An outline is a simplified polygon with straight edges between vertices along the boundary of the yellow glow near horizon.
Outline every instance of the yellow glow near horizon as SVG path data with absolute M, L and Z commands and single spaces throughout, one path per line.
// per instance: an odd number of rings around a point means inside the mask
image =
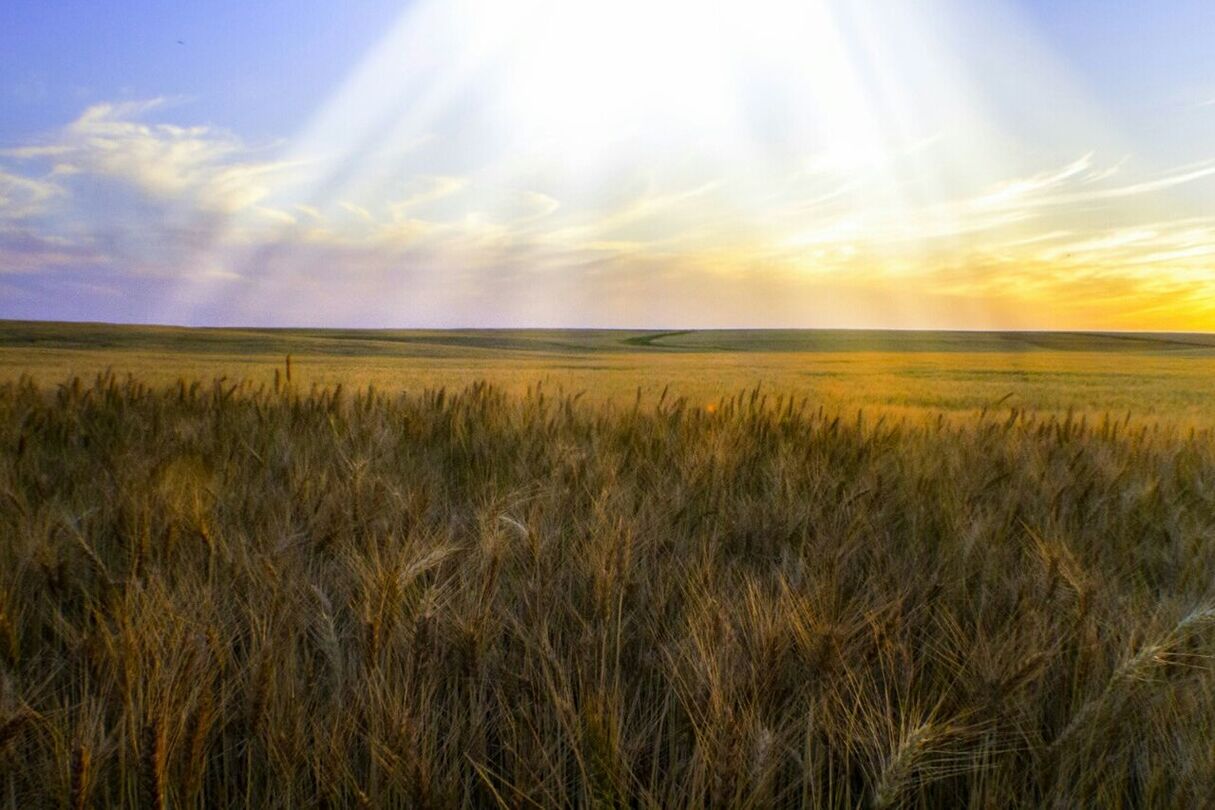
M 410 9 L 289 146 L 282 162 L 301 167 L 272 191 L 253 228 L 248 216 L 235 216 L 205 261 L 255 281 L 243 293 L 255 299 L 288 290 L 314 256 L 363 268 L 347 275 L 352 320 L 369 295 L 382 313 L 447 313 L 447 323 L 606 325 L 614 324 L 1138 328 L 1211 329 L 1215 280 L 1209 261 L 1215 222 L 1170 199 L 1170 190 L 1215 174 L 1211 163 L 1150 175 L 1129 173 L 1126 145 L 1006 4 L 930 0 L 918 5 L 812 0 L 618 2 L 423 0 Z M 228 293 L 223 270 L 182 286 L 177 302 L 183 310 Z

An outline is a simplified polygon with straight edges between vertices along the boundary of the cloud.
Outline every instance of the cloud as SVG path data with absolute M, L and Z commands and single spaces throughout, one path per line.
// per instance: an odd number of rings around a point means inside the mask
M 598 249 L 611 244 L 625 246 L 630 253 L 642 244 L 657 245 L 662 242 L 676 240 L 686 233 L 691 220 L 702 220 L 710 215 L 711 207 L 704 204 L 706 199 L 722 188 L 722 180 L 711 180 L 691 187 L 668 190 L 656 188 L 652 182 L 643 192 L 607 209 L 597 207 L 571 212 L 572 221 L 556 225 L 537 234 L 537 241 L 574 248 L 579 245 L 595 245 Z
M 534 208 L 533 212 L 524 216 L 521 222 L 531 222 L 543 219 L 557 212 L 561 207 L 560 201 L 546 194 L 538 192 L 522 192 L 521 197 L 525 204 Z
M 1110 166 L 1098 167 L 1091 152 L 1057 169 L 1002 181 L 975 196 L 909 209 L 899 209 L 869 217 L 860 235 L 876 241 L 913 239 L 922 241 L 963 236 L 1046 223 L 1048 230 L 1022 236 L 1013 242 L 993 239 L 991 244 L 1008 248 L 1018 241 L 1022 245 L 1030 244 L 1059 229 L 1060 223 L 1091 230 L 1086 218 L 1081 217 L 1094 203 L 1124 203 L 1123 216 L 1141 217 L 1137 208 L 1130 207 L 1132 198 L 1147 197 L 1215 176 L 1215 160 L 1173 169 L 1160 176 L 1113 186 L 1108 181 L 1122 171 L 1125 159 Z M 883 219 L 893 212 L 898 221 Z M 973 246 L 984 249 L 984 242 L 976 242 Z
M 363 220 L 370 223 L 375 221 L 374 216 L 367 209 L 352 202 L 343 200 L 338 203 L 341 208 L 346 211 L 353 214 Z
M 95 245 L 61 237 L 42 234 L 28 228 L 0 228 L 0 275 L 14 275 L 45 274 L 65 267 L 94 266 L 106 264 L 109 260 Z
M 183 126 L 143 121 L 151 113 L 165 106 L 163 98 L 144 101 L 93 105 L 54 136 L 51 142 L 6 149 L 0 156 L 23 161 L 54 159 L 54 173 L 61 176 L 78 175 L 112 178 L 151 196 L 166 199 L 183 199 L 207 212 L 233 213 L 253 206 L 268 196 L 272 177 L 283 172 L 291 164 L 259 158 L 260 150 L 254 149 L 232 134 L 206 126 Z
M 1094 154 L 1090 153 L 1056 171 L 1041 173 L 1025 178 L 1004 181 L 988 192 L 970 202 L 971 206 L 978 208 L 1008 207 L 1044 191 L 1058 187 L 1090 170 Z
M 298 221 L 297 217 L 286 211 L 281 210 L 265 206 L 255 206 L 253 210 L 259 215 L 279 224 L 291 226 L 296 225 Z
M 35 145 L 0 149 L 0 157 L 24 160 L 58 156 L 67 154 L 72 151 L 72 147 L 60 144 L 51 145 Z
M 0 221 L 26 219 L 44 213 L 52 200 L 63 195 L 64 191 L 59 185 L 43 180 L 9 173 L 0 169 Z
M 412 184 L 415 190 L 403 199 L 388 204 L 394 218 L 402 218 L 407 211 L 451 196 L 466 188 L 469 184 L 468 178 L 447 176 L 429 176 L 416 178 Z
M 660 308 L 677 300 L 688 324 L 708 325 L 761 317 L 763 300 L 788 323 L 833 323 L 829 301 L 851 301 L 845 315 L 859 324 L 860 305 L 892 294 L 919 302 L 945 325 L 983 326 L 951 312 L 1013 311 L 1038 312 L 1096 312 L 1081 296 L 1126 309 L 1136 294 L 1143 300 L 1133 311 L 1163 326 L 1170 295 L 1197 313 L 1203 290 L 1215 287 L 1215 223 L 1169 201 L 1171 191 L 1215 177 L 1215 160 L 1154 173 L 1086 151 L 1016 166 L 955 166 L 941 135 L 908 143 L 850 173 L 844 161 L 814 172 L 792 159 L 786 166 L 673 161 L 669 166 L 627 165 L 608 179 L 570 176 L 535 155 L 486 163 L 455 153 L 420 149 L 387 162 L 376 183 L 329 189 L 323 179 L 330 166 L 289 144 L 254 145 L 218 127 L 164 122 L 168 104 L 153 101 L 94 105 L 55 133 L 0 151 L 0 268 L 31 297 L 38 289 L 48 313 L 60 312 L 51 292 L 65 278 L 80 291 L 94 285 L 130 293 L 147 317 L 198 323 L 236 316 L 251 321 L 289 293 L 298 303 L 275 310 L 300 322 L 322 323 L 327 318 L 382 323 L 485 324 L 646 322 L 629 312 L 645 312 L 664 322 Z M 934 325 L 882 309 L 901 326 Z
M 1055 205 L 1124 198 L 1158 192 L 1206 178 L 1215 176 L 1215 161 L 1207 161 L 1190 168 L 1174 172 L 1162 177 L 1138 183 L 1060 196 L 1050 199 L 1050 203 Z

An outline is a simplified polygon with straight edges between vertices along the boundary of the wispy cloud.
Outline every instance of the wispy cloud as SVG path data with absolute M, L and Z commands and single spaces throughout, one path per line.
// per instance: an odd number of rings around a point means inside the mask
M 94 267 L 106 264 L 108 259 L 91 240 L 71 239 L 59 236 L 42 234 L 29 228 L 6 227 L 0 229 L 0 275 L 42 275 L 56 272 L 63 268 Z
M 317 161 L 286 143 L 255 146 L 217 127 L 166 123 L 167 105 L 154 101 L 91 106 L 59 131 L 0 151 L 0 268 L 11 277 L 44 276 L 117 289 L 157 290 L 178 308 L 145 305 L 162 316 L 207 320 L 211 301 L 244 302 L 233 316 L 252 317 L 273 298 L 295 289 L 300 307 L 281 311 L 299 319 L 319 302 L 379 322 L 426 322 L 438 309 L 469 322 L 479 310 L 489 323 L 565 322 L 520 291 L 542 291 L 538 298 L 594 324 L 627 318 L 629 307 L 683 296 L 701 324 L 739 322 L 762 312 L 762 300 L 792 319 L 805 311 L 808 324 L 832 322 L 825 300 L 875 301 L 895 288 L 925 303 L 922 314 L 952 325 L 983 326 L 958 312 L 1047 312 L 1067 324 L 1067 313 L 1096 313 L 1079 295 L 1130 311 L 1126 299 L 1141 296 L 1133 311 L 1163 327 L 1170 296 L 1197 314 L 1203 286 L 1215 286 L 1215 223 L 1169 203 L 1172 192 L 1215 179 L 1215 160 L 1149 173 L 1127 158 L 1110 159 L 1092 151 L 1003 174 L 958 172 L 945 135 L 912 141 L 850 173 L 845 160 L 767 170 L 705 162 L 631 169 L 588 189 L 540 164 L 495 165 L 491 171 L 417 150 L 379 183 L 326 197 L 304 180 Z
M 1040 173 L 1029 177 L 1002 181 L 995 188 L 970 202 L 972 206 L 979 208 L 1007 207 L 1020 204 L 1026 199 L 1050 189 L 1056 188 L 1089 171 L 1092 166 L 1093 154 L 1089 153 L 1056 171 Z
M 353 215 L 366 222 L 371 223 L 375 223 L 375 218 L 368 209 L 347 200 L 341 200 L 338 204 L 341 209 Z
M 45 212 L 49 203 L 64 194 L 63 188 L 55 183 L 46 180 L 14 174 L 0 170 L 0 221 L 25 219 Z
M 412 184 L 413 188 L 407 196 L 402 199 L 391 202 L 389 206 L 394 218 L 400 217 L 410 210 L 451 196 L 466 188 L 469 183 L 468 178 L 444 176 L 418 177 Z
M 72 151 L 72 147 L 61 144 L 50 144 L 48 145 L 33 145 L 0 149 L 0 158 L 9 158 L 22 160 L 54 157 L 67 154 Z
M 53 159 L 55 174 L 109 177 L 149 194 L 164 198 L 184 198 L 201 209 L 229 213 L 254 205 L 268 195 L 270 177 L 291 167 L 287 163 L 265 159 L 234 135 L 206 126 L 182 126 L 144 121 L 147 115 L 165 106 L 164 99 L 92 105 L 54 137 L 51 142 L 12 148 L 0 153 L 3 157 L 25 161 Z

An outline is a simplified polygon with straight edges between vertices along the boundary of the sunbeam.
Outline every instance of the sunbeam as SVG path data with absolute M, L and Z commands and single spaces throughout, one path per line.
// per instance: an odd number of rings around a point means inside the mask
M 1148 220 L 1177 231 L 1211 195 L 1209 155 L 1185 161 L 1149 155 L 1117 125 L 1016 4 L 1002 0 L 884 5 L 873 0 L 617 2 L 423 0 L 409 5 L 295 133 L 260 146 L 205 128 L 140 122 L 175 109 L 162 103 L 91 107 L 56 144 L 12 152 L 50 163 L 48 148 L 65 150 L 64 171 L 124 180 L 151 197 L 182 197 L 166 220 L 187 237 L 120 241 L 129 259 L 167 275 L 155 317 L 189 323 L 270 318 L 277 322 L 544 325 L 598 324 L 843 326 L 1201 326 L 1215 305 L 1204 288 L 1213 277 L 1190 248 L 1157 250 L 1147 240 L 1115 247 L 1100 234 Z M 1082 269 L 1069 262 L 1068 242 L 1106 244 Z M 1077 294 L 1094 295 L 1094 278 L 1108 281 L 1112 297 L 1076 308 Z

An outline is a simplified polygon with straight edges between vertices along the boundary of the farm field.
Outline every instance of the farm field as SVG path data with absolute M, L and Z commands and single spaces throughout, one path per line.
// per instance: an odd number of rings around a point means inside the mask
M 913 333 L 349 332 L 194 330 L 0 323 L 0 807 L 1197 807 L 1215 804 L 1215 437 L 1208 394 L 1215 347 L 1211 337 Z
M 428 331 L 194 329 L 76 324 L 0 322 L 0 380 L 28 374 L 41 384 L 57 384 L 74 375 L 90 378 L 107 369 L 159 386 L 177 383 L 178 379 L 243 381 L 269 385 L 290 353 L 297 388 L 341 385 L 392 392 L 444 387 L 457 389 L 482 380 L 517 395 L 538 383 L 597 402 L 633 403 L 640 387 L 644 399 L 656 399 L 665 388 L 671 397 L 687 397 L 690 405 L 705 406 L 755 386 L 837 410 L 876 409 L 895 414 L 975 413 L 996 403 L 1029 411 L 1124 416 L 1203 425 L 1215 419 L 1215 336 L 1163 334 L 993 333 L 771 330 L 652 332 L 613 330 L 508 330 Z
M 27 3 L 0 17 L 0 806 L 0 810 L 445 810 L 458 808 L 630 810 L 1165 810 L 1215 807 L 1215 106 L 1210 40 L 1215 3 L 888 3 L 878 0 L 410 1 L 406 3 Z

